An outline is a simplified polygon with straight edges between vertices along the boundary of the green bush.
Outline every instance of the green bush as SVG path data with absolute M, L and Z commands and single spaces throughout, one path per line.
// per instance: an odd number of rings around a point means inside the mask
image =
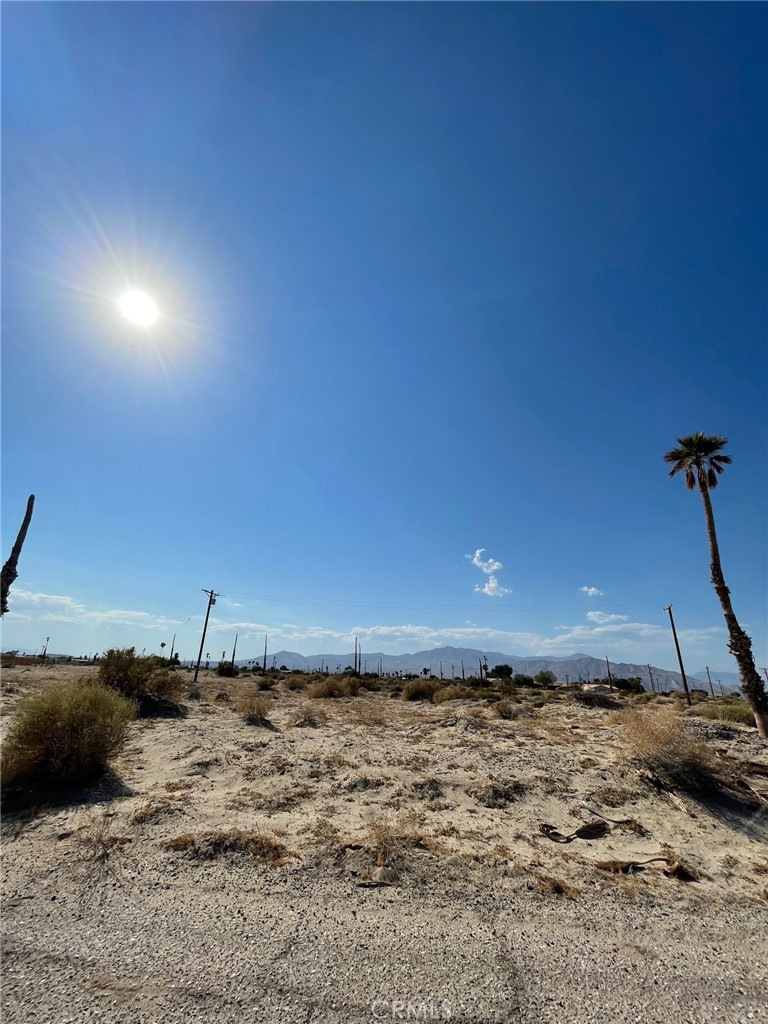
M 240 669 L 230 661 L 223 661 L 218 664 L 217 669 L 217 675 L 223 677 L 231 678 L 239 676 L 240 672 Z
M 50 688 L 25 700 L 17 707 L 12 725 L 2 749 L 2 770 L 4 785 L 21 785 L 43 783 L 70 784 L 86 782 L 100 775 L 124 744 L 128 725 L 136 712 L 136 705 L 111 689 L 96 683 L 80 682 Z
M 183 690 L 183 682 L 176 673 L 166 668 L 161 667 L 163 660 L 154 656 L 145 657 L 137 656 L 133 647 L 122 649 L 111 649 L 106 652 L 99 665 L 98 682 L 132 700 L 140 700 L 144 697 L 149 697 L 174 701 L 180 697 Z

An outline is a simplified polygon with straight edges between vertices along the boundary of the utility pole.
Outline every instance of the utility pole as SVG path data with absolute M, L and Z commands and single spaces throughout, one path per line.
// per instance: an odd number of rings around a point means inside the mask
M 712 682 L 709 668 L 706 665 L 705 668 L 707 674 L 711 692 L 713 699 L 715 696 L 715 694 Z
M 235 662 L 235 655 L 238 637 L 236 633 L 233 649 L 232 656 L 232 666 L 234 670 Z
M 655 692 L 655 687 L 650 664 L 647 665 L 649 675 L 649 679 L 651 688 L 651 692 Z
M 725 696 L 723 688 L 722 683 L 719 679 L 718 681 L 719 687 L 720 688 L 721 696 L 723 697 Z
M 175 646 L 176 633 L 174 633 L 173 636 L 170 657 L 171 662 L 173 662 L 173 658 Z
M 267 673 L 266 672 L 267 660 L 267 645 L 268 637 L 269 636 L 265 635 L 264 657 L 263 660 L 263 672 Z
M 208 604 L 201 641 L 194 677 L 193 682 L 197 683 L 199 669 L 204 645 L 211 607 L 216 604 L 216 597 L 219 596 L 214 590 L 209 591 L 204 589 L 202 591 L 208 595 Z
M 692 702 L 689 690 L 679 645 L 672 612 L 672 606 L 671 604 L 663 609 L 668 612 L 670 620 L 679 665 L 685 693 L 688 706 L 692 706 Z
M 442 681 L 443 677 L 443 674 L 442 661 L 440 661 L 440 678 Z
M 464 662 L 462 658 L 461 662 L 462 678 L 463 681 L 465 681 L 465 675 Z
M 609 689 L 612 693 L 613 690 L 612 679 L 610 667 L 607 655 L 605 659 L 606 663 L 607 670 L 609 685 Z

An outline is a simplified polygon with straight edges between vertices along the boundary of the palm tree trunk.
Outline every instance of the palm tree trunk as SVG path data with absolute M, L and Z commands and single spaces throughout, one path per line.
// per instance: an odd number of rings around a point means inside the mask
M 729 636 L 728 646 L 737 663 L 741 680 L 741 688 L 752 709 L 759 735 L 764 739 L 768 739 L 768 697 L 755 665 L 751 639 L 739 625 L 731 604 L 729 589 L 725 582 L 722 570 L 711 501 L 708 488 L 703 481 L 698 481 L 704 507 L 711 562 L 711 579 L 722 608 Z
M 32 516 L 35 499 L 34 494 L 29 496 L 23 522 L 8 560 L 3 567 L 0 576 L 0 616 L 8 612 L 8 597 L 11 586 L 18 576 L 17 567 L 18 562 Z

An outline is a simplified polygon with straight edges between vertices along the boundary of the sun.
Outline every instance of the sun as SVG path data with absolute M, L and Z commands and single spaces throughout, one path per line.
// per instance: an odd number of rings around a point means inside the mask
M 155 322 L 159 314 L 156 303 L 150 296 L 140 290 L 128 290 L 119 301 L 119 306 L 122 313 L 127 319 L 136 325 L 146 327 Z

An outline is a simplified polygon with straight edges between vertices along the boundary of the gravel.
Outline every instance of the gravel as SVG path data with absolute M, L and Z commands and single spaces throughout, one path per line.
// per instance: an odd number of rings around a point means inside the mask
M 6 890 L 4 914 L 3 1021 L 7 1024 L 74 1024 L 92 1020 L 104 1024 L 186 1024 L 193 1021 L 221 1024 L 319 1022 L 330 1024 L 383 1020 L 450 1020 L 476 1024 L 520 1022 L 683 1024 L 734 1024 L 768 1019 L 766 999 L 768 914 L 759 902 L 707 903 L 686 890 L 671 890 L 668 904 L 598 891 L 570 900 L 510 887 L 509 882 L 469 873 L 427 880 L 405 877 L 402 886 L 360 889 L 353 879 L 315 867 L 275 870 L 224 861 L 198 866 L 177 860 L 172 867 L 156 864 L 134 874 L 96 876 L 77 888 L 57 870 L 29 890 Z

